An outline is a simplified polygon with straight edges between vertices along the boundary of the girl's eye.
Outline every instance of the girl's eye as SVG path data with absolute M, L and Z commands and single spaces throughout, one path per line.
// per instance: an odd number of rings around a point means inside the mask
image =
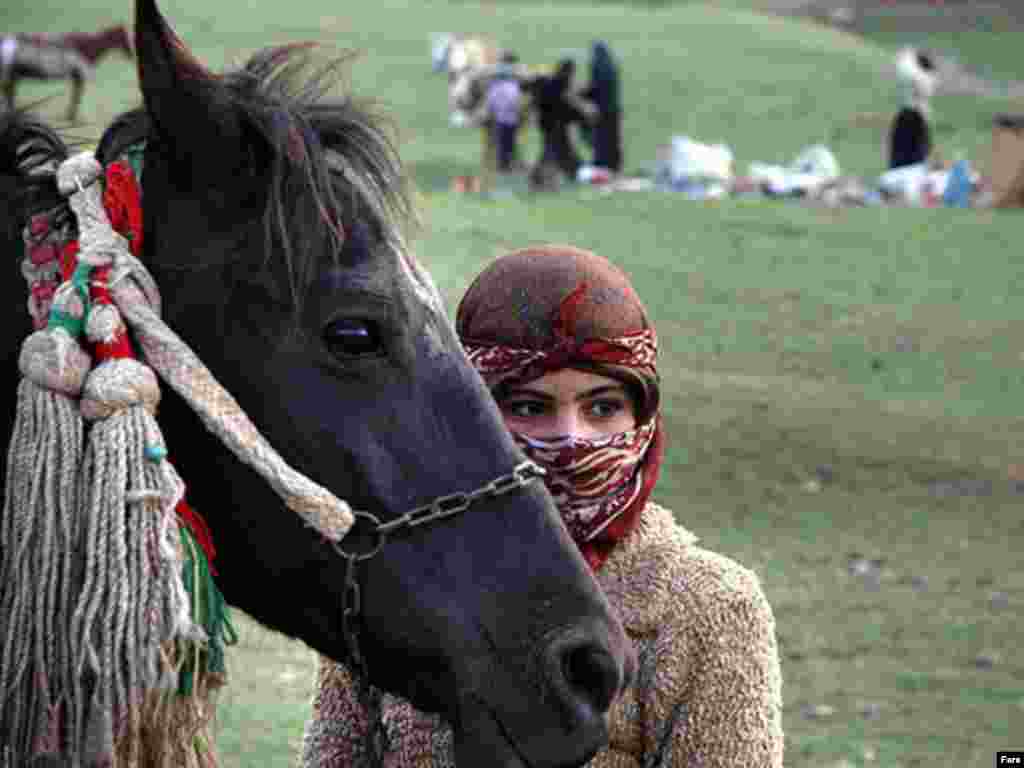
M 542 415 L 544 411 L 544 407 L 542 403 L 535 401 L 513 401 L 502 403 L 501 408 L 506 414 L 515 418 L 532 418 Z
M 603 399 L 591 402 L 589 406 L 589 410 L 592 416 L 601 419 L 611 418 L 617 415 L 626 407 L 623 401 L 615 399 Z
M 334 356 L 342 360 L 383 354 L 383 345 L 380 330 L 376 323 L 369 319 L 341 317 L 331 321 L 323 328 L 323 339 L 328 348 Z

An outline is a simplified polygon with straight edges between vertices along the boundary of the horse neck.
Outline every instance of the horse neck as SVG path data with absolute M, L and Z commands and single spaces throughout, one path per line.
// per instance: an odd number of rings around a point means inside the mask
M 68 46 L 73 48 L 91 64 L 95 64 L 102 56 L 112 49 L 122 47 L 121 42 L 122 36 L 118 27 L 110 27 L 94 33 L 70 33 L 63 38 Z

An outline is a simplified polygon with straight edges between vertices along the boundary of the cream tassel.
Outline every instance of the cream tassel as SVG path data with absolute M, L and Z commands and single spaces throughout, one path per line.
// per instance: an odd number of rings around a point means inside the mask
M 55 294 L 50 326 L 27 337 L 18 362 L 23 378 L 19 386 L 16 418 L 9 450 L 0 546 L 0 615 L 4 618 L 0 642 L 0 727 L 12 764 L 27 764 L 33 755 L 63 754 L 61 720 L 74 702 L 66 697 L 72 689 L 71 647 L 67 633 L 71 597 L 79 588 L 72 560 L 79 541 L 80 527 L 77 473 L 83 451 L 83 427 L 76 401 L 92 361 L 73 336 L 84 315 L 85 305 L 77 287 L 67 283 Z
M 166 652 L 180 641 L 202 641 L 202 634 L 191 621 L 187 596 L 182 581 L 175 506 L 184 494 L 184 485 L 168 461 L 163 437 L 154 417 L 161 396 L 156 376 L 146 364 L 131 358 L 106 359 L 90 372 L 82 391 L 81 414 L 92 422 L 80 472 L 84 527 L 82 555 L 86 581 L 71 620 L 70 635 L 75 644 L 74 681 L 96 681 L 86 703 L 76 696 L 76 740 L 86 745 L 85 765 L 132 765 L 139 761 L 142 738 L 142 710 L 152 697 L 174 697 L 178 673 L 172 655 Z M 85 162 L 67 162 L 58 171 L 58 184 L 70 197 L 81 230 L 79 264 L 94 268 L 108 266 L 128 247 L 123 238 L 111 229 L 102 204 L 102 188 L 94 183 L 101 171 L 94 159 Z M 112 304 L 95 304 L 86 323 L 86 335 L 93 344 L 106 344 L 127 333 L 119 312 Z M 165 719 L 156 743 L 170 745 L 174 723 Z M 144 756 L 148 765 L 165 763 L 166 750 Z

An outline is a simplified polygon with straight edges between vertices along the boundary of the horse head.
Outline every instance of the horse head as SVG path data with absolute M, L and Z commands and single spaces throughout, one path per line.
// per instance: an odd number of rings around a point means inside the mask
M 343 549 L 376 554 L 359 563 L 355 576 L 361 597 L 359 642 L 372 683 L 452 722 L 459 765 L 552 766 L 580 765 L 607 743 L 607 711 L 631 674 L 632 658 L 624 632 L 562 525 L 549 495 L 538 482 L 493 490 L 522 460 L 487 390 L 461 349 L 439 293 L 409 248 L 402 228 L 412 215 L 399 162 L 381 120 L 351 98 L 329 97 L 330 68 L 304 76 L 305 46 L 260 51 L 240 70 L 214 76 L 177 39 L 152 0 L 137 0 L 135 48 L 144 108 L 120 117 L 103 135 L 96 155 L 107 162 L 140 139 L 145 139 L 142 176 L 144 230 L 143 260 L 161 288 L 164 321 L 188 343 L 290 465 L 366 514 L 341 543 Z M 344 608 L 348 595 L 346 558 L 280 502 L 261 478 L 219 443 L 182 399 L 166 390 L 159 415 L 172 460 L 187 484 L 189 502 L 205 516 L 216 542 L 219 583 L 228 601 L 268 626 L 342 662 L 350 659 Z M 364 525 L 371 515 L 386 523 L 435 500 L 436 520 L 382 537 Z M 21 337 L 10 337 L 4 356 L 13 371 Z M 469 508 L 458 494 L 486 488 Z M 18 217 L 43 209 L 45 201 L 34 199 Z M 4 434 L 9 434 L 14 407 L 4 407 Z M 11 139 L 0 135 L 0 155 L 14 151 Z M 25 315 L 21 301 L 7 304 Z

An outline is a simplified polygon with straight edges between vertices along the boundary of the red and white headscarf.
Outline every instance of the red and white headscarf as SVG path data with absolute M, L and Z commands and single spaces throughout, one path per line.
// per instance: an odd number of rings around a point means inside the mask
M 615 545 L 635 527 L 657 480 L 663 453 L 663 439 L 658 412 L 657 337 L 625 274 L 601 256 L 565 245 L 521 250 L 497 259 L 477 278 L 460 304 L 456 326 L 471 362 L 491 385 L 522 384 L 565 367 L 578 368 L 622 380 L 639 395 L 636 428 L 616 435 L 592 439 L 569 436 L 540 440 L 513 432 L 513 436 L 526 455 L 549 471 L 545 481 L 568 529 L 592 568 L 598 569 Z

